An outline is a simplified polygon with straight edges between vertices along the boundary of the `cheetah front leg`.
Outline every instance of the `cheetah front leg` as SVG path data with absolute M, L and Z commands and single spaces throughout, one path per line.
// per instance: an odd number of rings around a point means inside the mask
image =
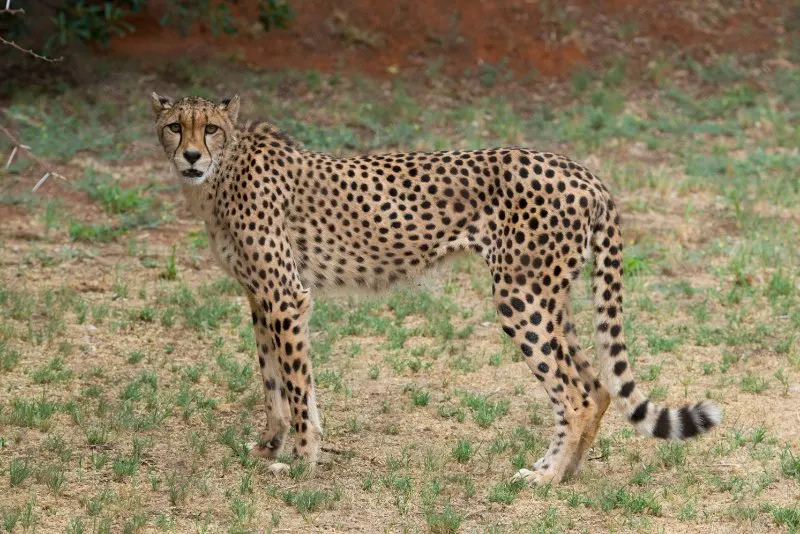
M 304 459 L 312 465 L 316 463 L 320 452 L 322 436 L 322 427 L 316 404 L 315 387 L 313 378 L 312 365 L 309 355 L 310 344 L 308 326 L 312 308 L 312 301 L 310 293 L 298 285 L 292 289 L 293 313 L 282 315 L 282 327 L 277 329 L 277 318 L 273 323 L 274 329 L 273 336 L 281 342 L 278 348 L 283 356 L 283 362 L 279 361 L 292 412 L 291 416 L 296 435 L 294 454 Z
M 294 452 L 312 465 L 316 463 L 321 445 L 322 428 L 317 410 L 309 351 L 308 326 L 312 305 L 311 296 L 300 280 L 285 229 L 276 226 L 272 235 L 262 235 L 263 229 L 253 224 L 232 227 L 231 239 L 237 256 L 229 262 L 233 273 L 246 290 L 252 308 L 259 353 L 259 360 L 267 401 L 267 427 L 254 453 L 272 459 L 280 453 L 289 424 L 295 429 L 296 441 Z M 271 209 L 265 202 L 264 209 Z
M 317 460 L 321 443 L 322 429 L 317 410 L 309 351 L 308 325 L 311 309 L 311 298 L 308 292 L 299 287 L 286 287 L 270 293 L 270 299 L 257 300 L 251 295 L 251 305 L 255 306 L 253 317 L 257 321 L 256 336 L 259 349 L 259 363 L 262 373 L 267 401 L 267 427 L 259 443 L 254 450 L 254 454 L 268 458 L 275 458 L 281 451 L 289 424 L 294 427 L 296 436 L 294 453 L 313 465 Z
M 271 346 L 268 316 L 252 295 L 247 294 L 251 309 L 253 325 L 256 336 L 258 358 L 262 384 L 265 394 L 266 426 L 257 444 L 251 451 L 254 455 L 269 459 L 274 459 L 281 453 L 290 422 L 290 408 L 279 365 Z

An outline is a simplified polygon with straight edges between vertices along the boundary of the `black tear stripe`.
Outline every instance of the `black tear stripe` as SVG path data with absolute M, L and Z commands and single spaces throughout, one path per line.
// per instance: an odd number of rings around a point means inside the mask
M 183 130 L 181 130 L 181 132 L 179 135 L 179 141 L 173 154 L 173 161 L 175 160 L 180 149 L 180 148 L 182 141 L 182 136 Z
M 669 409 L 662 409 L 652 433 L 653 436 L 663 439 L 668 439 L 670 436 L 671 426 L 669 414 Z
M 689 438 L 698 434 L 699 430 L 692 417 L 691 409 L 688 405 L 680 409 L 679 414 L 681 426 L 681 438 Z
M 179 134 L 179 141 L 173 154 L 173 160 L 174 162 L 176 158 L 181 146 L 182 142 L 183 132 L 183 128 L 181 128 Z M 182 123 L 182 117 L 180 113 L 179 112 L 178 119 L 179 123 Z M 164 127 L 167 128 L 167 126 Z
M 206 151 L 206 152 L 209 156 L 210 159 L 211 157 L 211 153 L 206 141 L 206 137 L 205 128 L 204 126 L 204 130 L 202 134 L 203 141 L 203 145 Z
M 642 422 L 646 416 L 649 403 L 649 399 L 646 399 L 638 405 L 630 417 L 630 421 L 634 423 Z

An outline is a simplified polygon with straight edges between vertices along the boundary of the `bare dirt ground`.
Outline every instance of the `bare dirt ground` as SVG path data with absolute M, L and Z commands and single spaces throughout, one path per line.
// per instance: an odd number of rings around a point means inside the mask
M 296 17 L 290 27 L 264 33 L 256 23 L 233 38 L 198 28 L 188 37 L 157 23 L 164 7 L 153 1 L 149 11 L 133 19 L 137 32 L 113 42 L 110 52 L 115 55 L 131 55 L 144 61 L 176 53 L 198 57 L 222 51 L 253 66 L 303 69 L 367 74 L 383 78 L 406 71 L 419 73 L 434 64 L 443 74 L 458 77 L 483 65 L 504 65 L 520 77 L 570 76 L 576 69 L 607 64 L 622 55 L 639 71 L 664 52 L 683 54 L 700 59 L 715 53 L 752 54 L 770 52 L 785 35 L 776 31 L 792 10 L 790 3 L 753 0 L 739 2 L 682 0 L 667 2 L 655 0 L 572 0 L 568 2 L 498 0 L 493 2 L 460 0 L 374 2 L 362 0 L 342 3 L 323 0 L 296 3 Z M 256 2 L 245 1 L 233 8 L 235 13 L 256 20 Z

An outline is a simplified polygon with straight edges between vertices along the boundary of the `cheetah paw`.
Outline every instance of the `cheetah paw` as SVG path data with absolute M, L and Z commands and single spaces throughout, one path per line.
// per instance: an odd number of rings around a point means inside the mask
M 536 475 L 536 471 L 532 471 L 527 469 L 521 468 L 517 472 L 512 478 L 510 482 L 515 483 L 523 481 L 527 481 Z
M 545 470 L 534 466 L 534 470 L 530 470 L 522 468 L 512 477 L 511 481 L 516 483 L 520 482 L 524 482 L 531 485 L 543 485 L 549 483 L 555 483 L 559 482 L 558 473 L 549 469 Z
M 262 458 L 270 460 L 276 458 L 276 457 L 280 451 L 280 442 L 274 439 L 269 441 L 251 442 L 247 444 L 250 454 L 255 457 Z
M 275 462 L 268 466 L 267 470 L 277 476 L 285 475 L 289 473 L 291 467 L 287 464 L 278 462 Z

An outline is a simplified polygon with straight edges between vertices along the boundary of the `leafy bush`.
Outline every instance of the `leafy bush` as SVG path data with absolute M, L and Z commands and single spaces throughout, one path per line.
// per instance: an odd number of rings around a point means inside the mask
M 23 9 L 25 14 L 0 13 L 0 35 L 48 53 L 78 43 L 107 45 L 111 38 L 134 32 L 136 27 L 129 22 L 130 16 L 147 10 L 150 0 L 58 0 L 46 3 L 36 0 L 13 0 L 11 7 L 16 10 Z M 172 0 L 166 4 L 165 10 L 159 21 L 160 25 L 178 28 L 184 35 L 198 22 L 215 34 L 236 34 L 238 20 L 227 3 L 210 0 Z M 258 0 L 258 19 L 266 31 L 287 26 L 293 15 L 293 11 L 287 0 Z

